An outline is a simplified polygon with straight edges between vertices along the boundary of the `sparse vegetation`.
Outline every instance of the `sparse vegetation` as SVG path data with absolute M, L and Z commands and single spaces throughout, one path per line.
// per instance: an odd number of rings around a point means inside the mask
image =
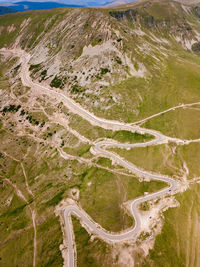
M 142 204 L 141 202 L 140 209 L 143 211 L 147 211 L 151 208 L 150 207 L 148 202 L 143 202 Z
M 5 106 L 1 111 L 2 114 L 5 115 L 5 113 L 10 112 L 18 112 L 18 111 L 21 107 L 21 105 L 17 105 L 17 107 L 14 103 L 12 106 L 12 104 L 9 106 Z
M 107 68 L 101 68 L 101 70 L 100 74 L 103 75 L 104 75 L 110 72 L 111 71 Z
M 122 64 L 122 60 L 118 57 L 115 58 L 115 59 L 118 64 Z
M 72 84 L 71 91 L 71 92 L 76 94 L 79 93 L 83 92 L 84 91 L 83 88 L 76 83 L 73 85 Z
M 53 87 L 62 89 L 64 87 L 64 83 L 62 79 L 57 77 L 56 75 L 52 81 L 51 80 L 50 86 Z
M 38 71 L 41 65 L 42 64 L 36 64 L 34 65 L 30 65 L 29 70 L 30 71 L 35 70 L 33 71 Z
M 41 73 L 41 80 L 39 81 L 45 80 L 45 78 L 47 74 L 47 70 L 43 70 Z

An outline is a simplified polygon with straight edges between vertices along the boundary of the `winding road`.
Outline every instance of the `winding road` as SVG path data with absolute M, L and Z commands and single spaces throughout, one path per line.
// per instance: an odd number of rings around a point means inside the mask
M 113 160 L 127 169 L 131 172 L 138 176 L 141 176 L 148 179 L 166 182 L 169 186 L 157 192 L 140 197 L 132 201 L 131 208 L 132 215 L 135 221 L 134 227 L 122 233 L 111 233 L 102 228 L 102 227 L 93 221 L 85 212 L 75 205 L 70 205 L 65 208 L 64 213 L 65 227 L 68 240 L 68 266 L 72 267 L 76 266 L 76 261 L 74 255 L 75 247 L 71 217 L 72 214 L 77 216 L 83 224 L 91 233 L 108 242 L 118 242 L 136 239 L 141 232 L 141 217 L 138 211 L 138 205 L 143 202 L 161 197 L 168 194 L 174 194 L 179 191 L 181 187 L 180 183 L 167 176 L 156 174 L 142 170 L 131 163 L 125 160 L 113 152 L 106 150 L 106 147 L 130 148 L 150 146 L 167 143 L 170 141 L 179 144 L 186 144 L 195 140 L 183 140 L 166 136 L 161 133 L 154 130 L 143 128 L 133 124 L 124 123 L 116 121 L 108 120 L 98 117 L 86 110 L 67 96 L 58 90 L 54 90 L 45 85 L 38 84 L 32 81 L 29 74 L 29 67 L 28 63 L 31 56 L 24 51 L 19 49 L 10 50 L 2 49 L 0 51 L 5 53 L 9 52 L 20 57 L 21 63 L 21 75 L 22 83 L 26 86 L 42 90 L 62 99 L 70 111 L 77 114 L 94 125 L 99 126 L 103 128 L 115 130 L 126 130 L 143 134 L 148 134 L 154 136 L 153 140 L 143 143 L 128 144 L 126 143 L 121 144 L 113 141 L 107 140 L 95 143 L 91 150 L 92 153 L 106 157 Z M 181 105 L 162 112 L 160 114 L 174 109 L 175 108 L 183 107 L 185 105 Z M 156 117 L 156 114 L 149 117 L 149 118 Z M 147 121 L 145 119 L 139 122 Z

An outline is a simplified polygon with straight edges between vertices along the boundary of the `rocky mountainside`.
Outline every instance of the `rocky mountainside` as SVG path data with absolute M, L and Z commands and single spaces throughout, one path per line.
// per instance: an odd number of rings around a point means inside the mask
M 63 8 L 42 13 L 38 12 L 25 13 L 20 15 L 16 14 L 11 17 L 5 16 L 0 18 L 1 22 L 1 38 L 0 45 L 8 47 L 20 47 L 32 53 L 32 57 L 30 63 L 30 68 L 33 78 L 41 82 L 50 84 L 53 87 L 61 88 L 74 96 L 82 96 L 87 102 L 87 92 L 100 95 L 104 93 L 107 87 L 112 86 L 125 80 L 131 77 L 150 77 L 161 70 L 169 56 L 174 54 L 178 50 L 183 50 L 193 52 L 198 52 L 200 35 L 199 30 L 200 6 L 187 6 L 176 2 L 164 1 L 144 1 L 146 2 L 130 4 L 126 7 L 116 7 L 112 9 Z

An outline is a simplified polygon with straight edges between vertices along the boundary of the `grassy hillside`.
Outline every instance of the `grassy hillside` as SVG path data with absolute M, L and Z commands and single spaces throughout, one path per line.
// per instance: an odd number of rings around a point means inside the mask
M 191 186 L 190 190 L 176 197 L 180 203 L 180 207 L 178 208 L 168 210 L 165 214 L 165 222 L 161 233 L 156 239 L 154 249 L 150 253 L 150 259 L 153 260 L 153 266 L 185 266 L 189 265 L 194 266 L 199 266 L 199 234 L 199 185 L 194 185 L 196 186 Z
M 104 9 L 86 8 L 62 8 L 43 11 L 31 11 L 0 16 L 0 48 L 23 49 L 32 55 L 29 64 L 30 74 L 33 80 L 68 95 L 97 116 L 125 122 L 136 122 L 167 109 L 182 104 L 200 102 L 200 10 L 199 5 L 185 5 L 172 1 L 142 1 L 122 6 Z M 55 208 L 63 199 L 72 198 L 97 222 L 110 231 L 119 231 L 127 228 L 135 223 L 124 208 L 124 203 L 142 195 L 146 192 L 154 192 L 164 187 L 165 183 L 140 181 L 126 170 L 107 159 L 93 155 L 90 149 L 95 141 L 106 138 L 125 143 L 143 142 L 151 140 L 152 136 L 133 133 L 126 131 L 114 131 L 95 126 L 77 115 L 72 114 L 61 101 L 34 89 L 23 86 L 19 77 L 21 66 L 18 59 L 0 55 L 0 200 L 0 266 L 23 266 L 24 261 L 28 267 L 33 265 L 34 238 L 36 233 L 36 266 L 61 266 L 63 261 L 59 247 L 63 239 L 59 218 L 55 216 Z M 189 189 L 176 197 L 181 206 L 165 211 L 161 233 L 156 237 L 155 244 L 151 243 L 150 252 L 145 258 L 144 254 L 145 246 L 124 244 L 122 249 L 110 246 L 97 239 L 92 240 L 76 219 L 73 220 L 78 257 L 78 266 L 123 266 L 123 258 L 133 258 L 138 266 L 199 266 L 198 250 L 199 218 L 199 186 L 194 179 L 200 176 L 199 159 L 199 142 L 183 146 L 170 143 L 162 145 L 127 150 L 119 149 L 110 149 L 144 170 L 166 174 L 191 185 Z M 157 130 L 168 136 L 186 139 L 198 139 L 200 126 L 199 115 L 199 104 L 192 106 L 173 110 L 138 124 L 144 127 Z M 147 203 L 143 208 L 152 207 Z M 144 242 L 151 238 L 147 235 Z
M 1 251 L 0 255 L 2 266 L 12 266 L 13 262 L 19 265 L 25 261 L 29 267 L 33 262 L 33 247 L 34 233 L 32 217 L 33 210 L 36 215 L 35 219 L 37 240 L 36 255 L 36 266 L 59 266 L 63 263 L 59 246 L 62 242 L 62 234 L 59 221 L 54 212 L 56 206 L 61 200 L 72 196 L 72 189 L 78 189 L 80 194 L 79 202 L 92 218 L 108 230 L 117 231 L 131 226 L 134 222 L 121 206 L 124 202 L 147 192 L 156 191 L 166 185 L 158 182 L 144 183 L 139 183 L 136 177 L 131 177 L 116 173 L 118 166 L 112 166 L 110 162 L 103 158 L 94 158 L 89 151 L 90 145 L 82 142 L 62 125 L 54 115 L 64 114 L 64 119 L 72 128 L 76 117 L 68 111 L 61 101 L 56 103 L 54 99 L 42 94 L 35 95 L 34 90 L 24 87 L 18 79 L 19 68 L 16 59 L 7 60 L 6 65 L 2 59 L 0 71 L 3 75 L 1 80 L 2 90 L 0 117 L 0 133 L 1 137 L 0 154 L 0 188 L 1 202 L 0 225 L 2 234 L 0 240 Z M 134 134 L 124 131 L 113 132 L 90 126 L 91 130 L 90 135 L 86 135 L 87 138 L 96 139 L 109 136 L 120 141 L 137 142 L 149 137 Z M 66 160 L 61 157 L 58 149 L 61 149 L 76 158 Z M 89 134 L 86 132 L 82 133 L 84 123 L 83 119 L 82 126 L 76 129 L 81 134 Z M 83 159 L 91 159 L 91 164 L 87 164 Z M 16 79 L 12 88 L 10 81 Z M 101 251 L 98 257 L 102 257 Z M 12 257 L 9 256 L 12 250 Z

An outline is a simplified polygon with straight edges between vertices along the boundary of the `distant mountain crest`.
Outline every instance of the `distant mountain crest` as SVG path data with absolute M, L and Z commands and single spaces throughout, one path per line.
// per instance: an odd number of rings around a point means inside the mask
M 68 0 L 69 1 L 61 0 L 54 1 L 56 2 L 50 1 L 45 1 L 41 2 L 35 1 L 27 1 L 11 2 L 6 4 L 2 4 L 0 11 L 0 15 L 7 13 L 11 13 L 20 11 L 35 10 L 40 10 L 56 8 L 63 7 L 106 7 L 119 5 L 124 4 L 131 2 L 133 1 L 129 0 L 101 0 L 87 1 L 83 0 L 77 1 L 74 5 L 74 1 Z
M 21 2 L 16 2 L 6 6 L 0 6 L 0 15 L 7 13 L 11 13 L 24 11 L 33 10 L 41 10 L 57 8 L 62 7 L 84 7 L 80 5 L 67 5 L 62 3 L 54 2 L 35 2 L 23 1 L 19 1 Z
M 17 11 L 9 7 L 4 6 L 0 6 L 0 15 L 2 15 L 8 13 L 14 13 Z

